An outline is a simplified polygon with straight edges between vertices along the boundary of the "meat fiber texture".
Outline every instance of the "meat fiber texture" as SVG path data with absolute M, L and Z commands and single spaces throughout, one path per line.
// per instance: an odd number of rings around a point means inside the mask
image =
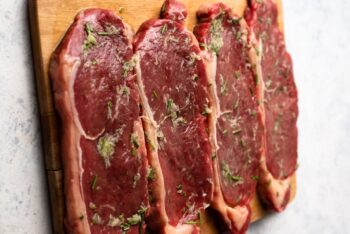
M 148 219 L 150 227 L 162 233 L 198 233 L 198 228 L 195 224 L 199 222 L 199 212 L 208 206 L 212 199 L 213 187 L 212 158 L 211 144 L 209 138 L 209 121 L 211 114 L 209 93 L 207 87 L 209 86 L 205 63 L 202 59 L 198 43 L 193 34 L 185 29 L 183 24 L 187 14 L 183 5 L 179 2 L 170 0 L 165 2 L 161 10 L 162 19 L 152 19 L 142 24 L 134 39 L 134 51 L 137 61 L 137 76 L 142 100 L 143 116 L 148 152 L 149 163 L 154 171 L 154 177 L 150 182 L 150 195 L 151 215 Z
M 263 139 L 262 110 L 260 106 L 258 94 L 259 86 L 258 74 L 259 68 L 257 57 L 251 44 L 254 40 L 245 21 L 232 14 L 231 9 L 222 3 L 202 5 L 197 13 L 199 23 L 195 28 L 195 34 L 200 42 L 208 64 L 211 87 L 211 97 L 214 101 L 213 110 L 213 120 L 210 130 L 215 159 L 213 160 L 215 192 L 211 206 L 220 214 L 231 233 L 244 233 L 250 221 L 251 210 L 249 204 L 255 193 L 257 180 L 259 175 L 258 166 L 262 151 Z
M 68 233 L 125 233 L 139 233 L 139 230 L 145 230 L 144 215 L 148 207 L 147 178 L 147 160 L 145 143 L 139 107 L 140 102 L 133 65 L 131 41 L 132 33 L 128 26 L 123 23 L 121 19 L 108 10 L 98 9 L 88 9 L 82 11 L 78 14 L 52 57 L 50 68 L 50 73 L 53 83 L 55 103 L 62 121 L 62 158 L 64 165 L 64 179 L 66 210 L 66 217 L 65 221 Z
M 254 33 L 258 39 L 258 43 L 255 47 L 258 54 L 262 72 L 260 78 L 263 85 L 261 89 L 260 100 L 263 104 L 263 113 L 265 133 L 264 142 L 264 150 L 260 165 L 260 178 L 258 188 L 260 196 L 266 204 L 276 211 L 280 211 L 284 210 L 290 199 L 291 187 L 291 178 L 295 171 L 297 166 L 297 128 L 296 124 L 298 115 L 298 104 L 297 91 L 293 75 L 292 61 L 290 56 L 286 49 L 283 32 L 279 29 L 278 20 L 278 11 L 276 1 L 269 0 L 259 1 L 253 0 L 249 2 L 250 7 L 245 11 L 245 18 Z

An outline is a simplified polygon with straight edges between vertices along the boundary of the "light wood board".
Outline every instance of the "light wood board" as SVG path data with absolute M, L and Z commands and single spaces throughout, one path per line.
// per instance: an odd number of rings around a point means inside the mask
M 36 80 L 38 98 L 40 113 L 44 155 L 50 195 L 51 211 L 53 233 L 64 233 L 64 206 L 63 179 L 63 172 L 60 157 L 60 126 L 59 119 L 54 107 L 51 85 L 48 73 L 48 67 L 51 54 L 70 25 L 78 11 L 85 8 L 95 7 L 104 8 L 112 10 L 120 16 L 136 31 L 142 22 L 151 18 L 158 18 L 160 9 L 164 0 L 103 0 L 105 1 L 91 0 L 29 0 L 29 11 Z M 183 0 L 187 8 L 189 14 L 186 23 L 186 27 L 191 31 L 196 22 L 195 13 L 199 6 L 204 3 L 217 2 L 217 0 Z M 247 4 L 245 0 L 220 0 L 224 3 L 233 8 L 233 12 L 241 16 Z M 253 211 L 252 222 L 261 218 L 268 212 L 264 210 L 256 196 L 251 205 Z M 203 229 L 202 233 L 209 234 L 216 233 L 214 229 L 210 218 L 204 215 Z M 282 15 L 280 0 L 277 0 L 280 12 L 279 19 L 281 31 L 283 30 Z M 292 199 L 294 198 L 296 190 L 295 176 L 294 175 L 292 186 Z

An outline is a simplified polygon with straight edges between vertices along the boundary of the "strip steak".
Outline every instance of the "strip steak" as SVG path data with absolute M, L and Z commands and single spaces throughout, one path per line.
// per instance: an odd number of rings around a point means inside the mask
M 150 183 L 151 203 L 152 209 L 150 223 L 154 230 L 161 233 L 194 233 L 198 231 L 195 225 L 198 221 L 198 215 L 201 210 L 208 206 L 211 200 L 213 191 L 211 157 L 211 149 L 208 132 L 208 120 L 211 113 L 209 95 L 207 90 L 208 84 L 205 64 L 200 55 L 200 50 L 196 39 L 191 32 L 186 30 L 183 23 L 186 17 L 187 13 L 182 3 L 172 0 L 164 2 L 161 12 L 163 19 L 153 19 L 145 22 L 138 31 L 134 40 L 134 50 L 139 62 L 138 71 L 138 81 L 142 97 L 143 117 L 148 146 L 150 164 L 156 174 Z
M 272 208 L 277 211 L 282 211 L 288 203 L 290 198 L 291 178 L 295 171 L 297 166 L 297 137 L 298 133 L 296 124 L 298 115 L 298 104 L 297 91 L 293 75 L 293 69 L 291 56 L 286 50 L 283 32 L 280 30 L 278 22 L 278 10 L 277 5 L 273 0 L 255 1 L 253 0 L 245 13 L 245 18 L 259 40 L 259 46 L 257 47 L 261 57 L 262 79 L 264 83 L 262 94 L 262 101 L 264 105 L 265 145 L 264 156 L 261 161 L 261 174 L 259 184 L 259 189 L 262 199 Z
M 195 33 L 203 49 L 207 53 L 207 57 L 210 64 L 210 76 L 212 84 L 212 96 L 215 101 L 214 121 L 211 130 L 216 157 L 213 161 L 216 179 L 214 180 L 215 190 L 212 206 L 219 212 L 224 219 L 231 233 L 244 233 L 250 221 L 251 210 L 249 204 L 255 194 L 258 175 L 258 166 L 262 150 L 263 131 L 261 113 L 258 100 L 257 57 L 250 44 L 249 30 L 244 20 L 233 15 L 230 8 L 220 2 L 216 4 L 206 4 L 201 6 L 197 13 L 199 23 L 195 28 Z
M 148 206 L 147 179 L 147 160 L 145 143 L 139 107 L 140 101 L 138 93 L 132 57 L 133 53 L 130 38 L 132 34 L 128 26 L 123 23 L 121 19 L 108 10 L 96 9 L 88 9 L 82 11 L 78 14 L 52 57 L 50 68 L 50 74 L 53 82 L 55 103 L 62 120 L 62 157 L 64 165 L 64 180 L 66 207 L 66 225 L 68 233 L 139 233 L 139 229 L 145 230 L 143 218 Z

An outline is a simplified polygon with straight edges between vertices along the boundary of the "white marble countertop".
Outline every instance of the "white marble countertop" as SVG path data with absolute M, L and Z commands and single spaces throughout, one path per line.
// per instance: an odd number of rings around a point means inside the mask
M 290 234 L 313 233 L 323 234 L 350 233 L 350 185 L 350 114 L 350 76 L 348 71 L 350 62 L 350 0 L 320 0 L 316 1 L 294 0 L 284 0 L 285 28 L 288 49 L 293 56 L 295 77 L 299 90 L 299 99 L 300 115 L 298 123 L 299 129 L 299 151 L 298 188 L 297 197 L 284 213 L 271 216 L 252 225 L 248 233 Z M 44 172 L 39 123 L 28 26 L 27 0 L 0 0 L 0 160 L 0 234 L 15 234 L 19 233 L 42 234 L 51 233 L 46 181 Z

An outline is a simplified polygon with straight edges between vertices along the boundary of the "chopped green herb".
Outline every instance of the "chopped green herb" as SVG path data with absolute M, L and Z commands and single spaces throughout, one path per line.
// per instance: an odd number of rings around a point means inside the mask
M 107 119 L 112 119 L 112 109 L 113 105 L 112 101 L 108 101 L 107 104 Z
M 165 141 L 165 137 L 162 131 L 160 130 L 158 130 L 157 133 L 157 140 L 161 142 L 164 141 Z
M 226 96 L 228 93 L 228 89 L 227 80 L 223 78 L 223 77 L 220 73 L 220 80 L 221 84 L 220 93 L 222 96 Z
M 163 34 L 167 31 L 167 26 L 168 25 L 164 24 L 161 29 L 160 31 L 162 35 Z
M 85 30 L 87 34 L 91 34 L 93 32 L 93 28 L 91 23 L 89 22 L 85 24 Z
M 199 43 L 199 46 L 205 49 L 206 50 L 208 50 L 208 46 L 204 43 Z
M 273 131 L 276 132 L 279 130 L 281 122 L 281 120 L 283 116 L 281 113 L 279 113 L 274 123 L 274 126 Z
M 183 192 L 183 188 L 182 184 L 180 184 L 176 186 L 177 193 L 183 196 L 186 196 L 187 194 L 184 190 Z
M 92 217 L 92 223 L 95 224 L 102 224 L 103 222 L 103 221 L 99 214 L 98 213 L 94 213 L 94 215 Z
M 213 51 L 217 56 L 218 54 L 220 49 L 223 45 L 223 41 L 222 34 L 224 30 L 222 26 L 222 19 L 221 17 L 216 19 L 211 22 L 210 31 L 211 35 L 211 39 L 209 47 L 211 51 Z
M 245 148 L 246 144 L 244 139 L 241 139 L 240 142 L 240 146 L 243 148 Z
M 187 121 L 182 117 L 177 117 L 173 122 L 174 126 L 183 125 L 187 123 Z
M 93 210 L 97 208 L 95 204 L 92 202 L 89 203 L 89 208 Z
M 131 154 L 134 156 L 136 156 L 137 152 L 137 150 L 140 146 L 138 139 L 138 136 L 136 134 L 132 133 L 130 139 L 132 149 L 131 150 Z
M 155 98 L 158 98 L 158 94 L 157 93 L 154 89 L 152 92 L 152 93 Z
M 243 17 L 242 16 L 238 18 L 233 18 L 229 21 L 233 24 L 238 24 Z
M 242 31 L 240 30 L 239 29 L 236 33 L 236 39 L 239 40 L 242 38 Z
M 168 42 L 176 42 L 174 43 L 179 42 L 179 39 L 171 35 L 168 37 L 167 38 L 166 44 Z M 187 39 L 186 37 L 185 41 Z
M 230 182 L 231 183 L 243 183 L 243 178 L 241 176 L 237 175 L 233 175 L 233 174 L 230 169 L 227 163 L 223 161 L 222 164 L 222 174 L 226 180 Z
M 209 105 L 205 104 L 203 112 L 201 114 L 205 116 L 207 116 L 212 113 L 212 110 L 207 106 Z
M 194 52 L 192 52 L 189 57 L 189 61 L 188 64 L 191 65 L 192 65 L 197 61 L 201 60 L 201 59 L 200 55 L 199 55 Z
M 173 99 L 169 98 L 168 98 L 165 103 L 168 114 L 170 116 L 171 120 L 172 121 L 174 126 L 177 127 L 178 125 L 182 125 L 187 123 L 187 122 L 184 118 L 180 116 L 179 107 L 174 103 Z
M 234 74 L 235 78 L 238 79 L 241 77 L 241 72 L 239 71 L 235 71 Z
M 83 49 L 85 55 L 93 46 L 97 44 L 97 41 L 93 34 L 93 28 L 91 23 L 86 23 L 85 26 L 85 30 L 87 34 L 87 38 L 84 40 L 83 45 Z
M 134 68 L 136 65 L 137 61 L 136 57 L 134 57 L 129 61 L 125 62 L 123 66 L 123 77 L 127 77 L 127 76 L 129 72 L 134 70 Z
M 164 13 L 166 10 L 166 4 L 164 3 L 161 8 L 161 13 Z
M 194 221 L 190 220 L 192 221 L 186 221 L 183 223 L 187 224 L 192 225 L 197 225 L 199 222 L 199 220 L 192 220 Z
M 136 173 L 133 177 L 133 188 L 135 188 L 137 184 L 141 177 L 140 173 Z
M 97 175 L 94 175 L 91 185 L 91 189 L 94 190 L 95 190 L 97 183 Z
M 110 159 L 112 156 L 115 150 L 115 147 L 116 139 L 114 136 L 110 135 L 107 133 L 99 139 L 97 146 L 97 148 L 98 152 L 105 162 L 107 168 L 108 167 L 110 166 Z
M 80 220 L 83 220 L 84 219 L 84 215 L 82 213 L 79 217 Z
M 127 232 L 130 228 L 130 224 L 129 223 L 124 221 L 120 226 L 123 231 L 123 234 Z
M 142 220 L 142 219 L 140 214 L 135 214 L 130 217 L 128 219 L 127 217 L 127 221 L 129 225 L 135 225 L 141 222 Z
M 122 219 L 119 217 L 114 217 L 114 216 L 110 214 L 109 217 L 109 221 L 107 225 L 107 226 L 114 227 L 120 227 L 123 222 L 124 222 L 124 217 L 122 217 L 123 219 Z
M 269 79 L 264 83 L 266 84 L 266 88 L 269 88 L 271 85 L 272 81 L 273 80 Z
M 255 110 L 251 110 L 250 112 L 250 116 L 255 117 L 257 116 L 257 112 Z
M 150 140 L 148 135 L 146 133 L 145 135 L 146 141 L 153 152 L 156 148 L 153 142 Z
M 240 127 L 238 120 L 238 118 L 233 118 L 235 119 L 231 119 L 229 120 L 230 124 L 230 127 L 234 129 L 239 129 Z
M 136 150 L 133 146 L 131 150 L 131 155 L 134 156 L 138 155 L 137 154 L 137 148 Z
M 150 167 L 149 167 L 147 171 L 147 178 L 148 180 L 153 181 L 155 180 L 156 174 L 154 168 Z
M 137 135 L 133 133 L 132 135 L 131 133 L 131 142 L 133 147 L 137 148 L 141 147 L 140 146 L 138 139 L 138 136 Z
M 257 86 L 259 83 L 259 78 L 257 74 L 255 72 L 254 76 L 255 80 L 255 85 Z
M 260 180 L 259 179 L 259 176 L 253 175 L 251 178 L 256 181 Z
M 255 48 L 255 52 L 258 57 L 260 55 L 260 51 L 256 46 Z
M 141 210 L 140 208 L 137 213 L 126 219 L 125 219 L 123 214 L 122 214 L 117 217 L 115 217 L 111 215 L 109 217 L 109 221 L 107 225 L 111 227 L 119 227 L 122 229 L 122 233 L 125 234 L 130 228 L 132 226 L 139 224 L 143 222 L 143 214 L 145 213 L 146 209 L 146 208 L 141 206 Z
M 198 74 L 194 74 L 192 77 L 193 82 L 194 81 L 198 81 L 199 77 Z
M 146 210 L 147 212 L 147 207 L 142 204 L 140 207 L 140 209 L 136 212 L 141 215 L 145 214 Z
M 124 85 L 122 86 L 118 86 L 117 89 L 117 93 L 120 95 L 128 97 L 130 94 L 130 88 L 128 86 Z
M 103 31 L 97 32 L 98 35 L 105 36 L 116 35 L 120 32 L 119 31 L 115 26 L 111 25 L 110 26 L 106 26 L 105 29 L 105 31 Z
M 176 112 L 178 109 L 178 108 L 175 104 L 173 100 L 170 98 L 166 100 L 166 109 L 169 111 L 175 110 Z

